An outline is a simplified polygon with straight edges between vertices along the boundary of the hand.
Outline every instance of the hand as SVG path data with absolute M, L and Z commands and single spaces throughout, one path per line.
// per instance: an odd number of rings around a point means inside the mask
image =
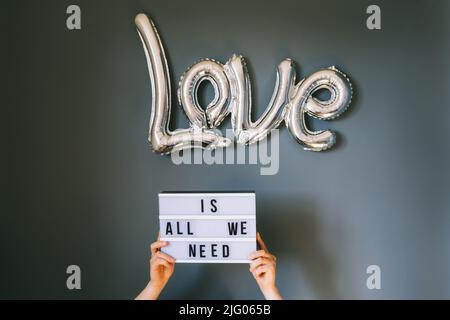
M 252 253 L 249 257 L 250 260 L 252 260 L 250 264 L 250 270 L 260 288 L 260 289 L 267 300 L 281 300 L 282 298 L 276 285 L 276 257 L 269 253 L 267 248 L 264 242 L 261 237 L 260 233 L 258 231 L 256 238 L 261 250 L 256 251 Z
M 159 241 L 159 234 L 157 241 L 151 244 L 150 274 L 150 280 L 148 284 L 144 290 L 135 298 L 138 300 L 156 300 L 163 289 L 174 272 L 175 260 L 174 258 L 160 251 L 161 248 L 167 246 L 169 243 L 166 241 Z

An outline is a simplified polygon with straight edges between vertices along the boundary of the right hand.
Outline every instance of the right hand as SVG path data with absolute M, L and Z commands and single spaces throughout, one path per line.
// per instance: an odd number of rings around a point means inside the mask
M 249 257 L 251 261 L 250 266 L 250 271 L 254 277 L 262 292 L 266 299 L 271 300 L 281 300 L 282 298 L 280 293 L 276 285 L 276 258 L 274 255 L 270 254 L 259 232 L 258 231 L 256 238 L 258 244 L 261 250 L 256 251 L 252 253 Z

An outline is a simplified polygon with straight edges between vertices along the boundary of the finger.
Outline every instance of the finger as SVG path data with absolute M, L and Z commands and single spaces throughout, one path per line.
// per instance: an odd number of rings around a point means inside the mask
M 175 263 L 175 259 L 171 256 L 167 254 L 160 251 L 158 251 L 155 255 L 156 257 L 161 258 L 171 263 Z
M 263 257 L 264 258 L 259 258 L 255 260 L 251 263 L 250 268 L 249 268 L 251 272 L 252 272 L 260 266 L 262 265 L 269 264 L 272 262 L 268 259 Z
M 161 258 L 157 258 L 153 261 L 155 262 L 155 266 L 163 266 L 169 268 L 170 268 L 174 265 L 170 263 L 166 260 Z
M 256 258 L 258 259 L 253 260 L 250 264 L 249 268 L 251 271 L 256 268 L 260 265 L 266 262 L 261 258 Z
M 151 249 L 152 255 L 156 254 L 160 248 L 167 246 L 169 243 L 166 241 L 157 241 L 151 244 Z
M 161 240 L 157 241 L 151 244 L 151 247 L 152 253 L 156 253 L 159 249 L 168 245 L 169 243 L 166 241 L 159 241 Z
M 258 268 L 252 271 L 252 275 L 256 278 L 260 276 L 262 274 L 266 272 L 267 267 L 265 266 L 259 266 Z
M 260 250 L 256 251 L 250 254 L 249 259 L 253 260 L 254 259 L 264 256 L 267 256 L 267 253 L 263 250 Z
M 263 240 L 260 233 L 258 231 L 256 237 L 257 242 L 259 245 L 261 249 L 267 252 L 269 252 L 266 245 Z
M 249 259 L 252 260 L 261 257 L 266 257 L 272 259 L 273 257 L 272 255 L 267 252 L 263 250 L 259 250 L 257 251 L 256 251 L 251 254 L 250 253 Z
M 269 272 L 270 270 L 270 266 L 266 265 L 261 265 L 263 266 L 260 266 L 255 270 L 251 273 L 256 277 L 257 277 L 264 273 Z

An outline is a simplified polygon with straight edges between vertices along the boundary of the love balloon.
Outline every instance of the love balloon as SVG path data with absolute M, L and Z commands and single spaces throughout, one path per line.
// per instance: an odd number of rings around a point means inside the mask
M 238 143 L 250 144 L 265 138 L 270 131 L 276 128 L 284 121 L 293 137 L 307 150 L 320 151 L 331 148 L 335 143 L 335 134 L 329 130 L 315 131 L 308 129 L 305 123 L 305 114 L 324 120 L 334 119 L 342 114 L 350 104 L 352 96 L 352 86 L 346 75 L 334 67 L 320 70 L 296 83 L 295 78 L 296 70 L 292 60 L 286 58 L 278 66 L 274 91 L 268 106 L 262 116 L 254 123 L 251 119 L 251 84 L 244 57 L 234 54 L 225 64 L 209 59 L 201 60 L 190 67 L 182 76 L 179 84 L 178 99 L 191 124 L 189 129 L 170 131 L 168 127 L 170 118 L 171 104 L 170 79 L 168 65 L 163 47 L 154 23 L 143 13 L 136 15 L 135 22 L 145 51 L 152 87 L 152 105 L 149 134 L 149 140 L 154 151 L 165 154 L 177 150 L 200 146 L 204 148 L 226 147 L 232 142 L 226 138 L 216 129 L 230 113 L 233 130 Z M 197 100 L 199 84 L 204 81 L 209 81 L 214 88 L 214 100 L 203 110 Z M 313 95 L 323 89 L 330 91 L 330 98 L 324 102 Z

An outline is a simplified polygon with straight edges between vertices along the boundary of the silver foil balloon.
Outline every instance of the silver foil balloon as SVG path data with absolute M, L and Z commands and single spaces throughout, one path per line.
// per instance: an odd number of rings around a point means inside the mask
M 228 99 L 229 95 L 229 83 L 222 64 L 211 59 L 204 59 L 191 66 L 182 76 L 179 83 L 178 95 L 179 101 L 192 125 L 203 128 L 207 127 L 208 122 L 211 128 L 217 127 L 229 113 L 229 103 Z M 198 91 L 199 85 L 204 81 L 208 81 L 214 86 L 214 99 L 206 108 L 206 113 L 200 106 L 198 100 Z
M 232 141 L 223 137 L 219 131 L 206 129 L 218 127 L 227 115 L 231 113 L 231 123 L 238 143 L 250 144 L 265 138 L 270 131 L 278 127 L 284 119 L 290 132 L 305 150 L 320 151 L 331 148 L 335 142 L 335 134 L 329 130 L 321 131 L 312 131 L 307 128 L 305 121 L 306 114 L 322 120 L 336 119 L 349 106 L 352 96 L 352 88 L 349 80 L 343 73 L 333 67 L 321 70 L 295 84 L 295 66 L 291 59 L 284 59 L 277 67 L 275 88 L 271 99 L 265 111 L 256 122 L 251 122 L 251 83 L 243 56 L 233 55 L 225 65 L 210 59 L 204 59 L 189 67 L 179 80 L 178 99 L 191 124 L 191 128 L 172 132 L 168 128 L 171 107 L 170 80 L 166 58 L 159 36 L 153 24 L 145 14 L 138 14 L 135 20 L 137 28 L 145 50 L 152 86 L 152 109 L 150 122 L 149 139 L 155 152 L 168 153 L 175 150 L 193 147 L 212 148 L 228 146 Z M 213 100 L 203 111 L 198 101 L 198 87 L 204 81 L 208 81 L 213 85 L 215 95 Z M 326 101 L 320 100 L 313 95 L 323 89 L 330 91 L 330 98 Z
M 334 67 L 330 67 L 316 72 L 300 82 L 293 88 L 285 117 L 285 121 L 289 130 L 296 140 L 303 146 L 305 150 L 316 151 L 321 151 L 329 149 L 335 144 L 336 138 L 334 133 L 328 130 L 314 131 L 309 130 L 305 123 L 305 115 L 306 113 L 318 119 L 325 120 L 333 119 L 341 115 L 351 103 L 352 95 L 352 86 L 346 75 Z M 321 101 L 313 96 L 317 91 L 323 89 L 330 91 L 330 98 L 326 101 Z
M 258 141 L 266 137 L 270 130 L 278 127 L 284 118 L 284 106 L 288 103 L 290 89 L 294 82 L 295 78 L 295 71 L 293 62 L 289 59 L 283 60 L 278 66 L 275 86 L 273 94 L 268 106 L 262 116 L 255 122 L 251 122 L 251 86 L 249 77 L 245 62 L 242 56 L 233 55 L 231 59 L 225 64 L 225 71 L 230 82 L 231 100 L 232 126 L 238 143 L 250 144 Z
M 231 141 L 215 131 L 204 129 L 202 123 L 198 126 L 194 126 L 190 129 L 178 130 L 171 132 L 168 127 L 170 119 L 171 102 L 170 79 L 167 61 L 161 41 L 154 25 L 145 14 L 138 14 L 135 19 L 135 23 L 142 42 L 144 47 L 151 81 L 151 91 L 152 95 L 151 114 L 149 132 L 149 140 L 154 151 L 165 154 L 177 150 L 194 147 L 210 148 L 225 147 L 229 145 Z

